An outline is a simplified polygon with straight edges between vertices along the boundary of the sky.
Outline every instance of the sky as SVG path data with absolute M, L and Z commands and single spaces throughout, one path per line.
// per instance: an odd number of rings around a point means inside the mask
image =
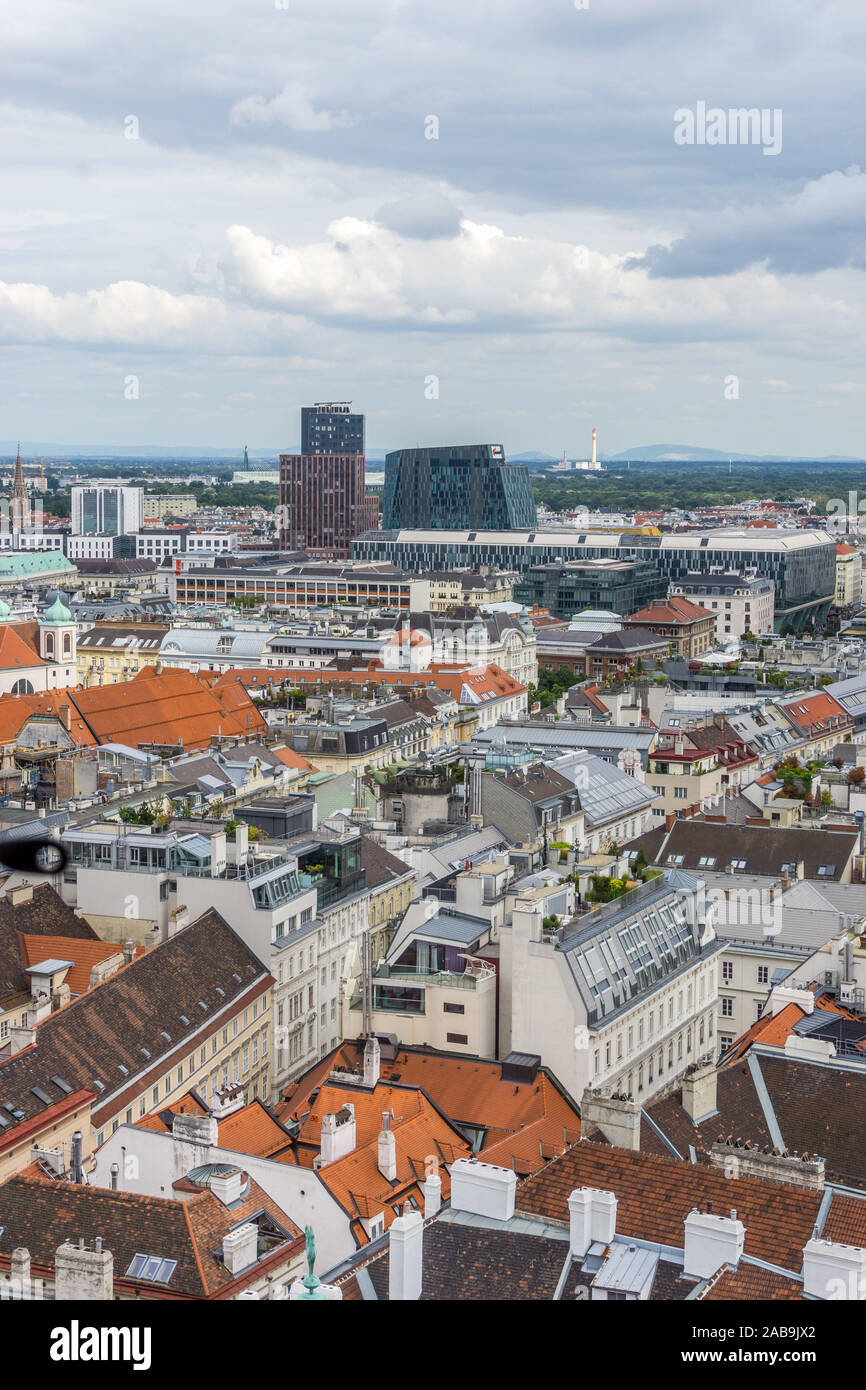
M 298 445 L 300 404 L 350 398 L 366 415 L 369 448 L 482 441 L 585 457 L 596 426 L 602 454 L 667 442 L 782 456 L 866 455 L 863 427 L 866 187 L 862 67 L 866 14 L 861 0 L 434 0 L 162 0 L 107 6 L 100 0 L 34 0 L 6 11 L 0 69 L 0 364 L 1 438 L 84 444 L 290 449 Z M 762 116 L 746 131 L 730 113 L 742 108 Z

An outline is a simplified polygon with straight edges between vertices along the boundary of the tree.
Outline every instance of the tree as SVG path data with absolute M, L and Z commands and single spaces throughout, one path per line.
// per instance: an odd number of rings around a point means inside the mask
M 848 775 L 847 781 L 850 785 L 859 786 L 866 778 L 866 769 L 858 766 L 851 769 Z

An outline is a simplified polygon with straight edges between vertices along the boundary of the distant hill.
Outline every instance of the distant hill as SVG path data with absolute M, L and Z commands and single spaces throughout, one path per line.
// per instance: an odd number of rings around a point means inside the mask
M 805 456 L 739 454 L 687 445 L 662 444 L 660 445 L 638 446 L 617 454 L 605 456 L 607 462 L 618 463 L 637 460 L 664 462 L 723 462 L 786 463 L 808 462 L 842 464 L 863 462 L 856 457 L 831 455 L 815 459 Z

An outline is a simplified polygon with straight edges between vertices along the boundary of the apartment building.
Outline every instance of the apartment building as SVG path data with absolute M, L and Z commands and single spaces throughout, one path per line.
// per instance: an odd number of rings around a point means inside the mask
M 52 995 L 35 1001 L 22 1026 L 11 1033 L 12 1054 L 0 1064 L 0 1090 L 4 1097 L 2 1137 L 9 1149 L 17 1138 L 16 1126 L 27 1140 L 11 1158 L 17 1169 L 28 1163 L 33 1130 L 43 1128 L 46 1112 L 84 1092 L 90 1101 L 90 1124 L 82 1133 L 81 1162 L 119 1126 L 156 1111 L 193 1087 L 205 1097 L 234 1081 L 246 1084 L 251 1094 L 268 1096 L 270 1081 L 272 976 L 215 908 L 209 907 L 199 918 L 65 1006 L 52 1011 Z

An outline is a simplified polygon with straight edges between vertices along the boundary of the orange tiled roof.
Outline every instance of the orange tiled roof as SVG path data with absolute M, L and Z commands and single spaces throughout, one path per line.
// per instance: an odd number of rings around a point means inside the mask
M 90 977 L 93 967 L 118 954 L 122 959 L 122 947 L 117 943 L 59 936 L 28 935 L 18 932 L 18 939 L 23 965 L 28 968 L 50 959 L 73 961 L 72 968 L 66 973 L 65 982 L 69 985 L 72 995 L 77 996 L 86 993 L 90 986 Z
M 314 771 L 316 770 L 313 764 L 290 748 L 276 747 L 271 749 L 275 756 L 288 767 L 304 771 Z
M 803 1248 L 812 1235 L 823 1193 L 775 1181 L 741 1175 L 733 1185 L 721 1169 L 671 1158 L 655 1156 L 582 1140 L 539 1172 L 518 1184 L 515 1210 L 564 1222 L 568 1220 L 568 1195 L 576 1188 L 587 1186 L 615 1192 L 618 1200 L 617 1229 L 625 1236 L 682 1248 L 685 1217 L 696 1207 L 704 1210 L 710 1201 L 715 1212 L 727 1212 L 734 1203 L 731 1187 L 736 1186 L 736 1210 L 745 1227 L 745 1253 L 790 1270 L 801 1269 Z
M 145 668 L 131 680 L 108 686 L 52 692 L 53 697 L 72 706 L 74 723 L 76 711 L 87 724 L 93 743 L 121 742 L 134 746 L 146 743 L 181 745 L 186 749 L 208 746 L 213 734 L 255 734 L 267 731 L 267 724 L 241 684 L 216 692 L 208 688 L 208 683 L 197 674 L 181 669 L 156 674 L 154 668 Z
M 44 664 L 36 649 L 34 649 L 14 625 L 2 625 L 0 629 L 0 670 L 12 670 L 18 668 L 30 668 Z
M 74 744 L 79 747 L 95 747 L 98 741 L 76 708 L 72 697 L 81 693 L 70 689 L 60 689 L 31 695 L 3 695 L 0 699 L 0 744 L 16 743 L 21 730 L 31 717 L 46 717 L 61 718 L 61 709 L 65 706 L 69 713 L 69 734 Z
M 341 1110 L 349 1102 L 355 1109 L 357 1147 L 345 1157 L 318 1169 L 318 1175 L 353 1219 L 353 1229 L 360 1244 L 368 1241 L 360 1221 L 384 1212 L 386 1230 L 400 1212 L 394 1210 L 412 1194 L 419 1206 L 424 1206 L 419 1184 L 424 1181 L 431 1156 L 437 1163 L 444 1200 L 450 1195 L 449 1166 L 458 1158 L 471 1156 L 471 1146 L 420 1089 L 379 1083 L 372 1091 L 326 1082 L 322 1086 L 312 1110 L 301 1127 L 298 1148 L 277 1156 L 277 1161 L 311 1167 L 320 1146 L 321 1116 Z M 378 1137 L 382 1127 L 382 1113 L 391 1111 L 390 1127 L 395 1136 L 397 1179 L 391 1184 L 378 1169 Z
M 630 624 L 640 624 L 645 625 L 655 622 L 670 624 L 683 624 L 714 616 L 711 611 L 682 597 L 672 596 L 665 600 L 657 600 L 631 614 L 626 621 Z
M 270 1157 L 287 1148 L 291 1141 L 286 1131 L 260 1100 L 255 1099 L 234 1113 L 218 1120 L 218 1142 L 220 1146 L 249 1156 Z M 171 1126 L 166 1117 L 170 1114 L 189 1114 L 205 1116 L 208 1112 L 195 1092 L 191 1091 L 170 1105 L 139 1120 L 136 1125 L 156 1132 L 171 1133 Z

